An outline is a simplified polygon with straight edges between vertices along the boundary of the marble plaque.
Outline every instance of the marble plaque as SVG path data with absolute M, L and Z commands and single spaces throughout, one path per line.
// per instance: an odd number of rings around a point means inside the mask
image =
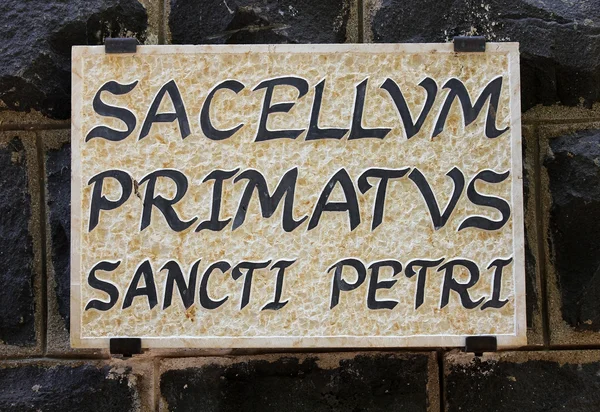
M 401 347 L 462 346 L 467 336 L 496 335 L 500 348 L 526 345 L 524 252 L 518 43 L 487 43 L 486 53 L 455 53 L 451 44 L 187 46 L 140 46 L 135 54 L 105 54 L 103 47 L 73 47 L 72 164 L 71 335 L 73 347 L 108 347 L 110 337 L 140 337 L 143 347 Z

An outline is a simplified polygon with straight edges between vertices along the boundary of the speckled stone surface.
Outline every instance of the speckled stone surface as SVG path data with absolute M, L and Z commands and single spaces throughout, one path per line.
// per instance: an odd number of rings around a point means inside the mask
M 77 48 L 74 57 L 73 167 L 74 171 L 72 277 L 72 343 L 77 346 L 107 345 L 109 336 L 161 337 L 144 345 L 237 346 L 358 346 L 459 344 L 461 335 L 499 335 L 501 344 L 524 345 L 525 323 L 518 67 L 514 45 L 494 51 L 493 46 L 487 53 L 454 54 L 449 44 L 426 48 L 394 46 L 264 46 L 261 53 L 242 47 L 142 47 L 137 55 L 105 55 L 97 48 Z M 254 193 L 244 223 L 232 232 L 231 223 L 221 232 L 194 231 L 198 224 L 210 217 L 213 183 L 201 181 L 213 170 L 254 169 L 263 173 L 272 194 L 282 176 L 293 167 L 298 167 L 293 217 L 311 216 L 323 188 L 340 167 L 346 169 L 357 191 L 362 222 L 352 231 L 346 212 L 325 212 L 315 230 L 307 230 L 308 220 L 289 234 L 282 230 L 282 204 L 270 218 L 263 218 Z M 396 259 L 404 265 L 413 259 L 466 258 L 479 264 L 482 279 L 468 291 L 473 300 L 491 297 L 493 270 L 487 267 L 495 258 L 514 258 L 502 280 L 502 298 L 509 302 L 500 309 L 464 309 L 458 294 L 451 291 L 448 306 L 439 309 L 443 272 L 431 269 L 426 281 L 424 305 L 414 310 L 417 276 L 409 278 L 401 272 L 391 290 L 380 289 L 376 297 L 399 302 L 393 310 L 367 310 L 366 302 L 369 279 L 355 290 L 341 293 L 340 304 L 330 310 L 331 274 L 326 271 L 341 258 L 358 258 L 367 265 L 380 259 Z M 512 206 L 512 216 L 501 230 L 457 229 L 468 216 L 480 215 L 499 221 L 499 211 L 471 204 L 464 192 L 445 226 L 435 231 L 423 197 L 413 182 L 405 177 L 389 182 L 382 225 L 371 230 L 376 189 L 360 194 L 355 181 L 366 168 L 418 168 L 427 179 L 443 211 L 454 189 L 446 173 L 456 166 L 464 173 L 466 186 L 480 170 L 511 171 L 508 179 L 498 184 L 477 183 L 477 191 L 506 199 Z M 98 226 L 88 233 L 92 187 L 88 182 L 92 176 L 109 169 L 125 170 L 139 183 L 149 172 L 165 168 L 184 172 L 190 184 L 184 198 L 173 207 L 182 220 L 199 219 L 185 231 L 173 232 L 157 208 L 153 208 L 151 225 L 140 232 L 145 182 L 119 209 L 101 212 Z M 269 115 L 269 129 L 307 129 L 317 83 L 326 78 L 319 127 L 350 128 L 356 85 L 368 77 L 363 127 L 389 127 L 392 131 L 383 139 L 305 141 L 305 132 L 297 138 L 254 142 L 265 91 L 252 89 L 263 80 L 292 74 L 308 80 L 309 92 L 299 100 L 293 86 L 276 87 L 272 102 L 296 102 L 290 112 Z M 233 266 L 242 261 L 297 260 L 286 272 L 282 298 L 290 302 L 277 312 L 260 310 L 275 294 L 275 272 L 264 268 L 254 273 L 249 304 L 240 311 L 243 277 L 235 281 L 230 273 L 215 272 L 208 283 L 209 296 L 229 298 L 219 309 L 206 310 L 196 302 L 186 311 L 175 287 L 172 306 L 162 310 L 167 270 L 160 270 L 169 259 L 178 261 L 187 278 L 191 266 L 200 258 L 198 282 L 209 264 L 224 259 Z M 447 92 L 441 88 L 453 76 L 463 81 L 473 101 L 489 82 L 500 75 L 504 79 L 495 125 L 511 129 L 494 140 L 484 137 L 486 103 L 476 121 L 465 127 L 459 104 L 452 105 L 444 131 L 432 139 L 432 129 Z M 133 133 L 120 143 L 97 138 L 84 143 L 85 134 L 100 124 L 124 130 L 123 122 L 94 113 L 91 102 L 99 88 L 110 79 L 125 84 L 140 82 L 128 95 L 101 94 L 105 103 L 131 109 L 138 121 Z M 172 78 L 176 81 L 187 111 L 191 132 L 183 141 L 177 122 L 155 123 L 146 137 L 138 139 L 144 118 L 159 89 Z M 425 102 L 425 91 L 417 85 L 426 75 L 436 80 L 439 92 L 422 130 L 408 141 L 390 95 L 379 87 L 388 76 L 396 80 L 415 118 Z M 198 116 L 209 90 L 224 79 L 236 79 L 246 86 L 237 94 L 224 90 L 215 95 L 210 114 L 213 124 L 222 130 L 245 124 L 232 138 L 213 142 L 202 134 Z M 116 305 L 108 311 L 83 310 L 91 299 L 107 300 L 106 294 L 87 285 L 88 272 L 97 262 L 103 261 L 122 261 L 114 272 L 98 272 L 98 277 L 117 286 L 121 294 Z M 130 307 L 122 310 L 123 298 L 138 265 L 148 258 L 152 266 L 159 303 L 150 311 L 147 296 L 137 296 Z M 234 218 L 246 183 L 224 181 L 220 219 Z M 159 178 L 155 192 L 169 199 L 175 195 L 173 182 Z M 115 201 L 121 194 L 115 180 L 107 181 L 102 194 Z M 174 109 L 167 95 L 159 110 L 168 113 Z M 330 201 L 344 201 L 340 187 L 333 191 Z M 468 273 L 459 271 L 455 276 L 460 284 L 469 281 Z M 380 280 L 391 280 L 390 268 L 381 272 Z M 355 275 L 349 272 L 344 275 L 350 283 Z

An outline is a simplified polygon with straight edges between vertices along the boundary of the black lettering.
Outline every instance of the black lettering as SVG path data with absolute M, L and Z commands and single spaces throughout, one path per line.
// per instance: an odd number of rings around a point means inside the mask
M 203 179 L 203 183 L 214 179 L 212 203 L 210 219 L 206 221 L 201 222 L 195 230 L 197 232 L 206 229 L 213 231 L 222 231 L 232 219 L 230 218 L 223 220 L 219 220 L 222 197 L 222 189 L 224 180 L 231 178 L 240 170 L 236 169 L 231 171 L 217 170 L 212 171 Z
M 121 261 L 114 262 L 101 261 L 92 268 L 88 276 L 88 284 L 93 288 L 104 292 L 109 296 L 109 301 L 107 302 L 95 299 L 90 300 L 87 304 L 85 308 L 86 311 L 90 309 L 96 309 L 100 311 L 106 311 L 111 309 L 117 302 L 119 295 L 119 291 L 117 287 L 111 283 L 101 280 L 96 277 L 96 271 L 113 271 L 120 265 Z
M 178 119 L 179 129 L 183 140 L 191 133 L 188 119 L 185 107 L 177 85 L 175 81 L 171 80 L 160 89 L 152 103 L 141 130 L 138 140 L 142 139 L 148 135 L 153 124 L 156 123 L 170 123 Z M 175 112 L 157 113 L 165 94 L 168 94 L 173 104 Z
M 295 87 L 298 91 L 298 100 L 308 93 L 309 86 L 307 81 L 298 77 L 289 76 L 263 81 L 252 90 L 266 89 L 257 134 L 255 140 L 256 142 L 277 139 L 296 139 L 305 129 L 293 130 L 278 130 L 272 131 L 267 129 L 267 124 L 268 116 L 273 113 L 288 113 L 294 105 L 294 102 L 279 103 L 271 105 L 271 101 L 273 94 L 274 88 L 279 85 L 286 85 Z
M 355 289 L 365 282 L 366 274 L 366 268 L 362 262 L 353 258 L 347 258 L 339 261 L 332 266 L 327 270 L 328 274 L 333 269 L 335 269 L 332 282 L 332 287 L 330 309 L 331 309 L 338 305 L 339 299 L 340 291 L 350 291 Z M 357 277 L 356 281 L 353 283 L 348 283 L 342 278 L 344 266 L 350 266 L 356 271 Z
M 282 260 L 276 262 L 271 266 L 270 271 L 276 268 L 278 269 L 276 278 L 276 282 L 275 293 L 273 301 L 265 305 L 261 310 L 279 310 L 285 306 L 288 302 L 288 300 L 284 301 L 281 301 L 281 297 L 283 288 L 283 283 L 286 269 L 293 264 L 297 260 Z
M 377 191 L 373 214 L 372 229 L 373 230 L 378 227 L 382 222 L 386 197 L 387 186 L 390 179 L 395 179 L 403 177 L 408 172 L 409 168 L 399 169 L 385 169 L 371 168 L 362 173 L 358 180 L 358 187 L 362 195 L 372 188 L 372 186 L 367 179 L 371 177 L 380 179 Z
M 346 170 L 342 168 L 335 173 L 324 188 L 317 202 L 308 226 L 308 230 L 312 230 L 317 226 L 324 211 L 348 212 L 349 216 L 351 232 L 360 224 L 360 214 L 356 191 L 352 181 Z M 346 200 L 345 202 L 328 202 L 329 197 L 338 183 L 343 189 Z
M 293 207 L 295 192 L 295 187 L 299 168 L 295 167 L 285 173 L 272 196 L 269 193 L 268 187 L 264 178 L 260 172 L 251 169 L 243 172 L 234 179 L 234 183 L 245 178 L 248 181 L 243 194 L 231 229 L 234 230 L 243 224 L 252 195 L 256 191 L 259 199 L 262 216 L 267 219 L 273 215 L 282 199 L 285 195 L 282 221 L 283 229 L 287 232 L 291 232 L 306 220 L 307 215 L 296 221 L 293 216 Z
M 190 270 L 189 281 L 187 285 L 179 264 L 175 261 L 172 260 L 165 263 L 161 270 L 168 270 L 164 295 L 163 310 L 171 306 L 174 286 L 176 282 L 178 291 L 185 309 L 188 309 L 194 302 L 198 268 L 201 260 L 196 261 Z
M 509 129 L 509 127 L 500 130 L 496 128 L 496 117 L 503 79 L 502 77 L 498 77 L 490 82 L 481 93 L 473 106 L 467 90 L 461 81 L 455 78 L 448 80 L 442 88 L 450 90 L 443 105 L 433 131 L 432 137 L 435 137 L 442 132 L 451 107 L 457 96 L 461 104 L 464 121 L 466 126 L 470 125 L 478 116 L 488 98 L 490 100 L 486 118 L 485 131 L 486 138 L 495 138 L 501 135 Z
M 487 269 L 495 267 L 493 279 L 493 290 L 491 298 L 482 305 L 481 310 L 483 310 L 489 307 L 492 308 L 501 308 L 507 304 L 509 300 L 501 300 L 500 297 L 501 293 L 502 281 L 503 269 L 507 266 L 513 261 L 512 257 L 508 259 L 496 259 L 489 265 Z
M 379 272 L 382 267 L 389 267 L 393 269 L 392 278 L 402 271 L 402 264 L 395 260 L 383 260 L 372 263 L 368 268 L 371 269 L 371 273 L 367 298 L 367 305 L 370 310 L 383 309 L 393 309 L 399 302 L 390 300 L 380 301 L 377 300 L 376 295 L 378 289 L 390 289 L 398 281 L 395 279 L 380 281 L 378 280 Z
M 362 124 L 365 100 L 366 96 L 366 89 L 368 77 L 356 86 L 356 94 L 354 107 L 350 134 L 348 139 L 351 140 L 366 138 L 372 138 L 383 139 L 392 130 L 388 128 L 363 128 Z
M 509 175 L 509 171 L 499 174 L 490 170 L 485 170 L 478 173 L 471 181 L 467 189 L 467 196 L 472 203 L 476 205 L 489 207 L 497 209 L 501 213 L 502 217 L 500 221 L 494 221 L 482 216 L 473 216 L 464 220 L 459 227 L 458 231 L 471 227 L 479 228 L 487 231 L 497 230 L 503 227 L 508 220 L 511 214 L 511 210 L 509 204 L 503 199 L 495 197 L 482 195 L 476 191 L 475 184 L 478 179 L 490 183 L 500 183 L 507 179 Z
M 124 299 L 122 309 L 125 309 L 131 306 L 135 297 L 140 296 L 147 296 L 149 307 L 151 309 L 155 307 L 158 303 L 156 287 L 153 272 L 150 264 L 148 260 L 146 260 L 137 268 Z M 145 287 L 138 287 L 142 276 L 144 277 Z
M 416 290 L 415 299 L 415 310 L 419 308 L 423 304 L 424 300 L 424 294 L 426 282 L 427 272 L 428 269 L 438 266 L 445 258 L 441 258 L 436 260 L 428 260 L 420 259 L 414 260 L 408 263 L 405 270 L 405 274 L 408 278 L 412 278 L 416 273 L 414 267 L 420 267 L 418 273 Z
M 218 261 L 209 266 L 204 273 L 201 281 L 199 293 L 200 295 L 200 302 L 201 306 L 207 309 L 212 310 L 218 308 L 228 300 L 229 296 L 225 296 L 219 300 L 213 300 L 208 294 L 208 284 L 209 278 L 213 272 L 217 269 L 221 271 L 222 273 L 226 273 L 231 267 L 230 263 L 223 261 Z
M 212 140 L 218 141 L 226 139 L 230 137 L 238 131 L 244 124 L 240 124 L 232 129 L 224 130 L 219 130 L 214 127 L 210 119 L 210 106 L 216 92 L 223 89 L 228 89 L 238 94 L 245 86 L 237 80 L 225 80 L 214 88 L 208 95 L 201 110 L 200 121 L 201 129 L 206 137 Z
M 478 306 L 485 298 L 483 297 L 476 301 L 471 300 L 468 289 L 474 286 L 479 281 L 480 273 L 478 266 L 474 262 L 464 259 L 456 259 L 448 262 L 441 266 L 438 270 L 438 272 L 445 271 L 440 309 L 448 305 L 450 291 L 452 290 L 459 294 L 462 306 L 468 309 L 472 309 Z M 453 276 L 454 268 L 457 266 L 461 266 L 467 269 L 470 275 L 469 281 L 466 283 L 458 283 Z
M 454 184 L 454 188 L 452 196 L 445 209 L 442 215 L 441 213 L 436 199 L 426 179 L 420 171 L 416 167 L 408 176 L 418 187 L 424 199 L 429 211 L 435 231 L 443 227 L 447 222 L 455 208 L 458 201 L 463 191 L 465 183 L 463 174 L 458 168 L 454 167 L 446 175 L 450 177 Z
M 181 220 L 172 206 L 181 200 L 187 191 L 188 183 L 186 176 L 182 173 L 176 170 L 162 169 L 149 174 L 142 179 L 140 183 L 148 182 L 146 188 L 143 204 L 143 208 L 140 232 L 149 226 L 151 222 L 152 210 L 153 206 L 157 207 L 163 215 L 171 229 L 178 232 L 185 230 L 197 220 L 197 216 L 186 222 Z M 174 199 L 166 199 L 159 195 L 155 196 L 155 189 L 156 183 L 159 177 L 163 177 L 168 178 L 176 184 L 176 193 Z
M 232 273 L 232 278 L 236 280 L 243 276 L 242 270 L 246 270 L 241 301 L 240 310 L 247 306 L 249 302 L 250 298 L 251 287 L 253 275 L 255 269 L 259 269 L 266 268 L 271 262 L 270 260 L 265 262 L 241 262 L 233 268 Z
M 327 128 L 323 129 L 318 126 L 318 121 L 321 108 L 323 91 L 325 83 L 325 79 L 324 79 L 315 86 L 315 97 L 313 103 L 308 131 L 305 140 L 310 141 L 310 140 L 331 139 L 342 139 L 344 135 L 348 132 L 348 129 L 336 128 Z
M 127 126 L 125 131 L 116 130 L 105 126 L 96 126 L 88 133 L 85 139 L 86 142 L 94 138 L 102 138 L 111 141 L 120 141 L 125 139 L 132 133 L 136 126 L 136 117 L 132 112 L 124 108 L 108 105 L 101 100 L 101 92 L 106 91 L 115 95 L 124 95 L 133 90 L 138 83 L 137 81 L 127 85 L 120 84 L 114 81 L 109 81 L 100 88 L 94 97 L 92 106 L 95 112 L 100 115 L 119 119 Z
M 89 227 L 88 231 L 90 232 L 98 225 L 100 213 L 101 210 L 113 210 L 119 207 L 127 201 L 132 192 L 133 184 L 131 176 L 126 172 L 118 170 L 109 170 L 100 173 L 94 176 L 88 181 L 88 185 L 94 183 L 91 200 L 90 210 Z M 121 194 L 120 198 L 114 201 L 107 199 L 102 193 L 105 178 L 111 178 L 117 180 L 121 187 Z
M 427 77 L 418 84 L 425 89 L 427 93 L 426 101 L 416 122 L 414 122 L 410 111 L 403 95 L 397 84 L 392 79 L 387 78 L 381 87 L 389 93 L 393 100 L 401 118 L 404 128 L 406 134 L 407 140 L 411 138 L 419 132 L 431 110 L 436 97 L 438 88 L 436 82 L 432 79 Z

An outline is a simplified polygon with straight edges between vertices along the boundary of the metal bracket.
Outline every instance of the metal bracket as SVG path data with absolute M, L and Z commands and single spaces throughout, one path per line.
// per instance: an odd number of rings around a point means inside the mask
M 465 343 L 465 347 L 464 351 L 469 353 L 473 353 L 477 356 L 481 356 L 485 352 L 497 352 L 497 338 L 494 336 L 471 336 L 466 338 Z
M 453 38 L 454 52 L 486 52 L 486 42 L 484 36 L 457 36 Z
M 132 53 L 136 53 L 138 44 L 137 39 L 133 38 L 105 38 L 105 53 L 112 54 Z
M 110 338 L 110 354 L 113 355 L 117 354 L 126 357 L 130 357 L 135 354 L 142 354 L 141 342 L 141 338 Z

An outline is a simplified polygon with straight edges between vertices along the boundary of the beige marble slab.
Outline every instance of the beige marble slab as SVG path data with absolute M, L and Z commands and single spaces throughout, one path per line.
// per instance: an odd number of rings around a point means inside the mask
M 519 66 L 517 43 L 488 43 L 486 53 L 453 53 L 452 44 L 208 46 L 140 46 L 136 54 L 105 54 L 103 47 L 73 47 L 72 158 L 71 339 L 73 347 L 107 347 L 111 337 L 140 337 L 144 347 L 387 347 L 462 346 L 467 335 L 495 335 L 501 348 L 526 345 Z M 220 220 L 232 219 L 222 231 L 196 230 L 201 221 L 210 220 L 214 181 L 204 181 L 211 171 L 239 169 L 236 178 L 249 169 L 261 172 L 272 195 L 285 174 L 296 167 L 297 173 L 293 206 L 293 219 L 308 218 L 291 232 L 283 230 L 283 200 L 271 217 L 263 217 L 256 191 L 251 196 L 242 225 L 232 228 L 248 180 L 231 178 L 223 181 Z M 187 177 L 187 191 L 172 208 L 182 222 L 197 220 L 182 231 L 173 230 L 157 206 L 151 206 L 151 224 L 140 231 L 148 186 L 147 175 L 160 170 L 173 170 Z M 434 127 L 449 93 L 445 82 L 455 78 L 464 85 L 473 103 L 491 81 L 502 77 L 495 119 L 496 129 L 508 129 L 495 138 L 485 136 L 489 97 L 475 120 L 466 126 L 458 99 L 451 104 L 443 131 L 434 136 Z M 306 140 L 317 84 L 325 80 L 318 123 L 320 128 L 350 129 L 359 85 L 366 79 L 362 128 L 390 128 L 385 138 L 337 139 Z M 98 225 L 89 231 L 95 176 L 110 169 L 128 173 L 134 190 L 118 208 L 99 211 Z M 255 142 L 266 89 L 255 89 L 262 81 L 294 75 L 309 86 L 302 98 L 294 86 L 280 85 L 273 89 L 271 105 L 293 102 L 288 112 L 268 115 L 268 130 L 304 129 L 298 137 Z M 347 190 L 355 192 L 360 221 L 352 230 L 348 211 L 324 211 L 315 228 L 308 229 L 317 205 L 332 176 L 344 169 L 351 180 Z M 160 89 L 173 79 L 180 93 L 191 132 L 183 139 L 178 120 L 153 123 L 147 136 L 139 139 L 143 124 Z M 98 97 L 105 105 L 129 110 L 136 117 L 132 133 L 118 142 L 87 135 L 99 125 L 124 132 L 126 124 L 117 118 L 100 115 L 92 106 L 99 89 L 109 81 L 135 85 L 130 93 L 119 95 L 104 91 Z M 466 191 L 477 174 L 485 170 L 509 174 L 500 183 L 472 183 L 478 194 L 502 199 L 510 205 L 510 216 L 500 229 L 458 228 L 469 217 L 480 216 L 496 222 L 503 218 L 500 210 L 471 201 Z M 434 102 L 419 132 L 409 138 L 389 92 L 380 87 L 389 78 L 402 92 L 414 120 L 422 111 L 428 94 L 418 83 L 428 77 L 438 86 Z M 423 195 L 410 175 L 418 169 L 427 181 L 442 212 L 454 192 L 453 180 L 445 174 L 455 167 L 464 177 L 464 188 L 446 223 L 436 230 Z M 444 284 L 451 285 L 440 266 L 458 259 L 471 261 L 480 269 L 479 279 L 465 292 L 476 307 L 468 309 L 456 289 L 448 289 L 447 302 L 443 303 Z M 371 189 L 362 194 L 358 183 L 360 175 L 371 169 L 407 169 L 406 175 L 388 182 L 381 224 L 373 230 L 374 208 L 380 179 L 370 178 Z M 193 302 L 186 310 L 175 283 L 170 306 L 164 309 L 169 263 L 180 266 L 186 283 L 192 267 L 198 260 L 196 286 L 190 289 Z M 199 115 L 212 88 L 227 79 L 243 83 L 242 91 L 221 90 L 215 93 L 208 113 L 214 127 L 223 131 L 244 125 L 225 140 L 211 140 L 204 134 Z M 391 302 L 393 309 L 368 308 L 373 263 L 385 260 L 399 261 L 403 269 L 393 277 L 390 266 L 380 270 L 375 300 Z M 332 305 L 335 263 L 352 258 L 366 269 L 364 281 L 357 284 L 357 273 L 347 266 L 340 275 L 352 290 L 340 291 L 337 305 Z M 407 277 L 406 266 L 418 259 L 444 260 L 427 271 L 422 304 L 417 308 L 417 276 Z M 255 269 L 247 305 L 241 299 L 246 276 L 233 279 L 232 270 L 241 262 L 270 262 L 265 269 Z M 497 259 L 510 259 L 499 282 L 502 307 L 481 307 L 493 298 L 494 268 L 489 264 Z M 204 307 L 199 298 L 206 269 L 215 262 L 228 262 L 229 271 L 213 271 L 203 288 L 213 302 L 228 298 L 215 309 Z M 287 303 L 278 310 L 262 310 L 276 296 L 277 261 L 295 261 L 284 272 L 280 301 Z M 162 176 L 156 180 L 154 195 L 172 200 L 176 194 L 175 181 Z M 148 297 L 149 284 L 132 280 L 146 260 L 152 271 L 157 301 Z M 124 193 L 115 179 L 106 178 L 100 194 L 112 202 Z M 92 268 L 102 262 L 118 262 L 116 269 L 95 272 L 101 287 L 92 287 L 88 281 Z M 460 264 L 451 275 L 457 285 L 475 280 Z M 108 288 L 117 289 L 118 297 L 107 310 L 97 310 L 91 302 L 109 302 Z M 174 113 L 173 97 L 166 93 L 157 113 Z M 341 185 L 336 183 L 327 202 L 346 202 Z M 123 309 L 127 291 L 139 294 Z

